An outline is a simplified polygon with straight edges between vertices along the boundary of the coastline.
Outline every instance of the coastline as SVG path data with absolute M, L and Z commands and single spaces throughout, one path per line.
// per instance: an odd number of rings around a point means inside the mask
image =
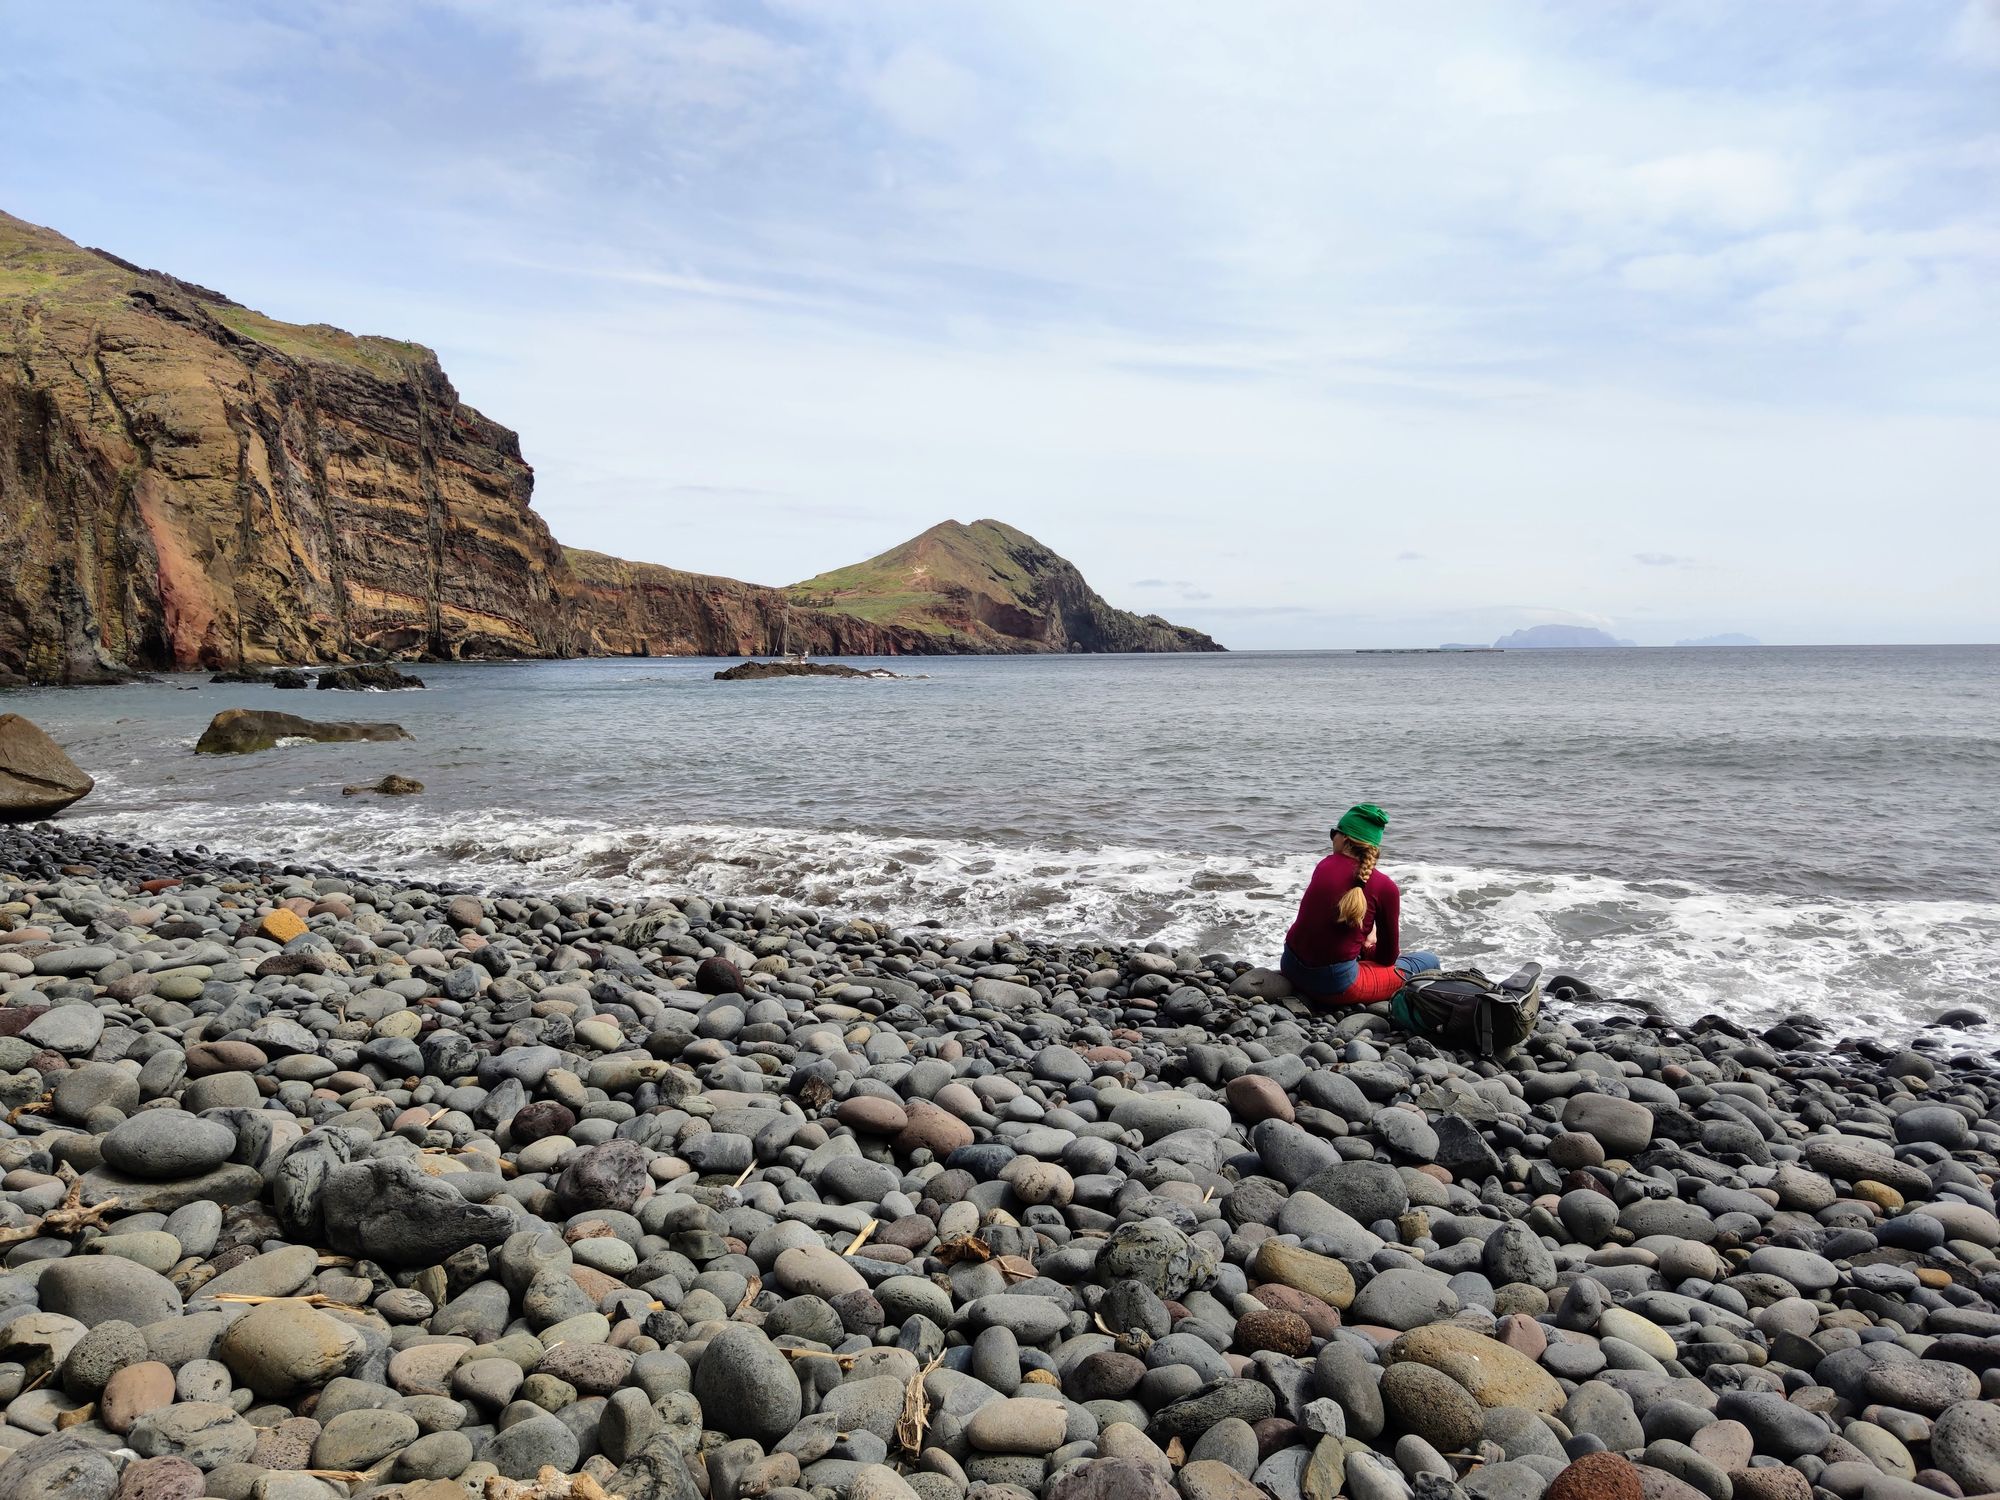
M 1304 1012 L 1259 996 L 1258 970 L 1221 956 L 949 935 L 690 895 L 633 902 L 463 891 L 189 850 L 178 854 L 33 825 L 0 830 L 0 1233 L 8 1247 L 0 1280 L 0 1493 L 44 1493 L 60 1474 L 95 1495 L 173 1472 L 224 1498 L 611 1495 L 655 1499 L 764 1495 L 774 1500 L 1082 1500 L 1113 1494 L 1147 1500 L 1569 1500 L 1574 1471 L 1646 1500 L 1809 1500 L 1813 1486 L 1866 1500 L 1927 1500 L 2000 1488 L 1999 1070 L 1990 1058 L 1833 1039 L 1828 1028 L 1574 1018 L 1548 1006 L 1534 1036 L 1502 1062 L 1451 1054 L 1367 1011 Z

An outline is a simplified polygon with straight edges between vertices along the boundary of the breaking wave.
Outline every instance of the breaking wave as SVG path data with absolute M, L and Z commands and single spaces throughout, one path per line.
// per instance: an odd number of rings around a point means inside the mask
M 1183 853 L 1110 844 L 1077 850 L 859 832 L 693 822 L 619 828 L 586 819 L 275 800 L 241 807 L 85 814 L 65 821 L 120 839 L 217 849 L 502 889 L 630 895 L 691 891 L 943 928 L 963 936 L 1007 933 L 1077 942 L 1162 942 L 1273 963 L 1313 857 L 1262 859 L 1238 853 Z M 1711 889 L 1679 879 L 1634 883 L 1608 877 L 1397 861 L 1393 869 L 1405 890 L 1404 946 L 1436 948 L 1449 964 L 1475 964 L 1497 975 L 1528 959 L 1587 978 L 1602 994 L 1646 998 L 1681 1020 L 1714 1010 L 1755 1026 L 1798 1011 L 1820 1016 L 1842 1033 L 1907 1034 L 1955 1005 L 1996 1016 L 1990 993 L 1994 952 L 2000 952 L 2000 904 L 1975 901 L 1859 901 Z

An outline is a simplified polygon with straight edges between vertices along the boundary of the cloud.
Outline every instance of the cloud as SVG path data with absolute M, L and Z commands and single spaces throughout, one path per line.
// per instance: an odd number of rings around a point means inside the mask
M 2000 637 L 2000 605 L 1970 562 L 1940 579 L 1929 556 L 1885 557 L 1866 543 L 1884 493 L 1899 495 L 1899 521 L 1973 560 L 2000 545 L 1981 484 L 1999 433 L 2000 134 L 1991 107 L 2000 0 L 1825 10 L 1806 43 L 1785 7 L 1671 6 L 1630 27 L 1577 0 L 1456 5 L 1449 37 L 1394 7 L 1144 0 L 986 7 L 704 0 L 304 0 L 285 6 L 107 0 L 99 8 L 17 7 L 0 60 L 10 211 L 214 286 L 276 316 L 414 337 L 436 348 L 464 398 L 521 433 L 540 509 L 566 542 L 781 583 L 876 550 L 949 514 L 995 514 L 1175 613 L 1247 610 L 1232 645 L 1392 644 L 1487 638 L 1529 622 L 1521 597 L 1579 618 L 1725 618 L 1768 639 Z M 1486 611 L 1481 625 L 1436 619 L 1405 569 L 1349 568 L 1358 516 L 1451 541 L 1424 561 L 1422 593 Z M 1674 561 L 1605 568 L 1605 557 L 1651 558 L 1661 514 L 1674 516 Z M 1733 570 L 1757 570 L 1760 618 L 1738 620 Z M 119 193 L 103 190 L 102 161 L 122 162 Z
M 1646 567 L 1663 568 L 1691 568 L 1698 565 L 1694 559 L 1674 554 L 1654 551 L 1633 553 L 1633 560 Z
M 1135 582 L 1132 587 L 1136 589 L 1170 591 L 1174 592 L 1180 600 L 1193 603 L 1207 601 L 1213 597 L 1212 593 L 1197 585 L 1194 581 L 1182 579 L 1147 578 Z
M 1411 562 L 1424 560 L 1425 554 L 1412 550 L 1405 550 L 1397 554 L 1396 561 L 1401 562 Z
M 1981 68 L 2000 68 L 2000 0 L 1962 0 L 1958 15 L 1950 31 L 1945 53 L 1954 60 Z

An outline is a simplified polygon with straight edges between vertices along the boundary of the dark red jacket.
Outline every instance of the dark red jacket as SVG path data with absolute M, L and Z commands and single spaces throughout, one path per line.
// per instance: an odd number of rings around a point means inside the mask
M 1385 965 L 1393 963 L 1399 955 L 1400 890 L 1393 880 L 1378 868 L 1370 876 L 1363 890 L 1368 912 L 1359 927 L 1341 925 L 1336 914 L 1342 897 L 1356 886 L 1357 861 L 1344 854 L 1330 854 L 1318 864 L 1302 898 L 1297 916 L 1286 938 L 1286 945 L 1301 963 L 1316 967 L 1356 959 Z M 1373 949 L 1365 948 L 1370 929 L 1376 934 Z

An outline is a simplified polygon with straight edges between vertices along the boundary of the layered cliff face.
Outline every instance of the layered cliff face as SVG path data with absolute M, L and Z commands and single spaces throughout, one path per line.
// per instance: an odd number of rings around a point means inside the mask
M 41 680 L 86 680 L 116 666 L 183 668 L 395 654 L 450 656 L 548 654 L 567 648 L 566 625 L 550 589 L 562 554 L 528 503 L 533 481 L 514 434 L 462 404 L 431 352 L 416 345 L 277 323 L 206 290 L 75 247 L 61 237 L 0 214 L 0 661 Z
M 824 655 L 890 655 L 935 653 L 941 649 L 936 637 L 920 631 L 867 621 L 849 613 L 796 607 L 784 591 L 710 575 L 695 574 L 578 549 L 568 549 L 571 615 L 575 625 L 576 654 L 642 656 L 679 655 L 764 655 L 806 652 Z
M 1219 649 L 1203 635 L 1111 609 L 1053 551 L 997 523 L 940 527 L 880 558 L 786 591 L 563 549 L 531 506 L 533 476 L 515 434 L 461 403 L 431 351 L 414 344 L 274 321 L 208 289 L 76 245 L 55 233 L 0 213 L 0 678 L 87 683 L 128 671 L 401 657 L 724 654 L 806 650 L 827 655 L 983 651 Z
M 919 631 L 952 641 L 954 650 L 976 652 L 1186 652 L 1224 649 L 1203 633 L 1112 607 L 1091 589 L 1075 566 L 1029 535 L 997 521 L 981 520 L 968 525 L 950 520 L 873 559 L 796 584 L 788 592 L 796 604 L 851 613 L 874 623 Z

